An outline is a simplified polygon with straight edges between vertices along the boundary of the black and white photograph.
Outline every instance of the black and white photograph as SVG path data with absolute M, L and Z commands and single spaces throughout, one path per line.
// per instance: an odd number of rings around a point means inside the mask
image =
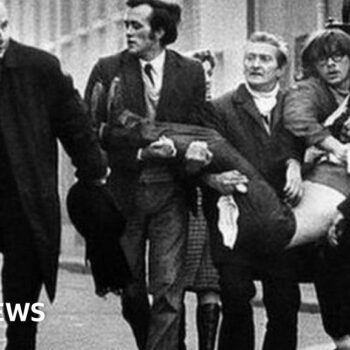
M 0 0 L 0 350 L 350 350 L 350 0 Z

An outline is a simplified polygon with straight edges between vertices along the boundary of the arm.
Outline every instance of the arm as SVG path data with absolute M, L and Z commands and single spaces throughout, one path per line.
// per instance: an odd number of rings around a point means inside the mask
M 102 123 L 107 121 L 107 98 L 108 84 L 103 74 L 103 70 L 99 61 L 93 68 L 88 80 L 87 85 L 85 90 L 84 99 L 87 105 L 89 115 L 95 128 L 98 129 Z
M 349 145 L 348 144 L 344 144 L 342 143 L 334 137 L 332 136 L 328 136 L 323 140 L 319 143 L 316 145 L 321 149 L 333 154 L 337 157 L 336 158 L 345 163 L 347 162 L 347 154 L 349 149 Z
M 77 91 L 74 89 L 71 77 L 64 75 L 61 70 L 58 61 L 53 61 L 43 73 L 47 88 L 48 95 L 53 97 L 49 112 L 53 128 L 53 133 L 61 142 L 65 150 L 70 157 L 74 166 L 77 168 L 76 175 L 80 180 L 89 181 L 93 181 L 101 178 L 106 175 L 107 171 L 106 166 L 106 161 L 103 156 L 91 123 L 87 115 L 87 111 L 84 104 Z
M 322 124 L 326 119 L 336 108 L 334 100 L 322 82 L 316 79 L 310 79 L 295 86 L 287 93 L 284 104 L 284 119 L 285 127 L 289 130 L 296 136 L 305 140 L 305 146 L 316 146 L 321 149 L 334 155 L 341 161 L 346 162 L 348 146 L 342 143 L 332 135 L 330 129 Z
M 331 114 L 334 102 L 330 95 L 330 94 L 319 80 L 315 79 L 309 79 L 291 87 L 287 93 L 284 100 L 283 119 L 285 127 L 295 136 L 304 140 L 306 148 L 307 147 L 318 144 L 331 135 L 330 130 L 321 123 Z

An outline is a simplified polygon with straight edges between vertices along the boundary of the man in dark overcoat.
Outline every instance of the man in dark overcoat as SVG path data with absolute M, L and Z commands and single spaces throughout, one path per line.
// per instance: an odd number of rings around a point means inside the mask
M 60 210 L 58 192 L 58 140 L 61 142 L 76 168 L 76 176 L 81 180 L 89 182 L 99 181 L 106 173 L 106 167 L 94 133 L 80 98 L 72 84 L 72 80 L 62 73 L 58 60 L 46 52 L 20 44 L 9 38 L 9 21 L 7 11 L 4 5 L 0 3 L 0 82 L 0 199 L 0 233 L 1 249 L 4 255 L 2 274 L 3 303 L 9 303 L 13 309 L 15 303 L 30 303 L 31 307 L 38 299 L 43 284 L 51 302 L 55 297 L 60 239 Z M 4 308 L 5 317 L 8 323 L 7 332 L 7 350 L 35 350 L 36 323 L 31 320 L 35 315 L 30 311 L 25 322 L 9 320 L 8 314 Z
M 244 53 L 244 69 L 245 81 L 235 89 L 212 101 L 217 119 L 213 118 L 213 126 L 249 161 L 283 198 L 293 204 L 300 200 L 301 190 L 300 155 L 293 137 L 284 130 L 282 122 L 282 110 L 283 94 L 279 85 L 279 80 L 284 72 L 288 55 L 286 45 L 283 41 L 269 33 L 254 33 L 247 42 Z M 219 350 L 254 350 L 254 329 L 251 300 L 255 294 L 254 279 L 258 277 L 262 281 L 264 303 L 266 307 L 268 321 L 263 350 L 297 350 L 297 316 L 300 300 L 298 285 L 294 271 L 288 260 L 283 254 L 257 253 L 253 242 L 250 247 L 248 241 L 245 247 L 238 238 L 233 249 L 224 243 L 224 238 L 218 228 L 219 213 L 216 205 L 221 195 L 231 194 L 235 189 L 236 184 L 231 178 L 231 171 L 226 173 L 209 175 L 205 181 L 218 192 L 206 191 L 204 197 L 204 207 L 212 236 L 213 248 L 213 256 L 219 271 L 223 317 L 219 340 Z M 238 235 L 244 231 L 244 223 L 238 219 Z M 277 233 L 281 238 L 287 234 L 287 229 Z M 252 216 L 259 216 L 260 212 L 253 212 Z

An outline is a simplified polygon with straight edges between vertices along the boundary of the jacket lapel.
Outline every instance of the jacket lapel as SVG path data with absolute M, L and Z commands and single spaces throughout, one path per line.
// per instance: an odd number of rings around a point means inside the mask
M 281 91 L 279 91 L 277 95 L 277 101 L 276 105 L 272 111 L 271 118 L 271 133 L 273 130 L 280 121 L 282 117 L 283 107 L 283 95 Z
M 241 84 L 233 97 L 235 101 L 235 102 L 239 103 L 246 112 L 249 117 L 255 122 L 267 133 L 261 116 L 251 96 L 244 85 L 245 84 Z
M 165 114 L 168 102 L 171 98 L 171 95 L 173 91 L 174 87 L 176 87 L 176 80 L 177 74 L 176 74 L 178 63 L 173 55 L 171 51 L 166 51 L 166 55 L 164 67 L 164 71 L 162 84 L 162 88 L 157 108 L 157 116 L 162 118 Z
M 121 71 L 123 75 L 125 97 L 127 102 L 127 107 L 136 113 L 142 116 L 146 116 L 146 110 L 144 94 L 144 86 L 141 73 L 141 67 L 139 62 L 137 58 L 133 56 L 128 53 L 126 53 L 124 61 L 122 65 Z

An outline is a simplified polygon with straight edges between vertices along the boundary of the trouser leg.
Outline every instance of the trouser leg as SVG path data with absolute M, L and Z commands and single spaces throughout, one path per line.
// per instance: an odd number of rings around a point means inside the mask
M 150 270 L 150 290 L 153 296 L 153 304 L 151 308 L 149 331 L 146 350 L 178 350 L 179 346 L 180 326 L 184 311 L 183 306 L 185 279 L 185 262 L 186 244 L 188 225 L 188 212 L 184 195 L 182 191 L 178 192 L 175 190 L 173 194 L 159 212 L 151 218 L 149 225 L 149 230 L 150 250 L 149 254 Z
M 219 350 L 254 350 L 254 330 L 253 313 L 251 304 L 251 300 L 255 294 L 255 288 L 252 280 L 250 271 L 244 266 L 232 264 L 219 267 L 221 294 L 222 308 L 222 320 L 219 338 Z
M 322 319 L 325 330 L 333 339 L 338 339 L 350 334 L 350 259 L 348 253 L 331 247 L 327 247 L 321 253 L 317 267 L 315 283 L 317 294 L 319 301 Z
M 147 293 L 145 291 L 145 287 L 141 287 L 137 283 L 128 285 L 123 291 L 122 296 L 122 312 L 123 316 L 130 326 L 133 332 L 135 339 L 137 345 L 139 350 L 144 350 L 146 346 L 148 331 L 150 312 L 149 302 Z
M 266 308 L 267 320 L 266 332 L 264 341 L 263 350 L 297 350 L 297 331 L 298 313 L 300 305 L 300 292 L 298 284 L 293 275 L 288 273 L 288 269 L 280 269 L 280 265 L 284 265 L 282 260 L 280 263 L 273 267 L 275 271 L 279 269 L 280 273 L 278 275 L 270 274 L 266 277 L 262 277 L 263 293 L 263 300 Z
M 143 216 L 135 211 L 135 215 L 128 218 L 126 228 L 121 240 L 121 244 L 126 256 L 131 272 L 132 278 L 128 285 L 124 288 L 121 296 L 122 306 L 122 312 L 123 316 L 130 326 L 132 330 L 139 350 L 144 350 L 146 346 L 150 313 L 150 309 L 146 285 L 145 268 L 145 238 L 144 227 L 145 225 Z
M 6 336 L 7 340 L 6 350 L 34 350 L 37 327 L 37 322 L 33 321 L 32 317 L 37 318 L 38 315 L 32 313 L 30 309 L 33 303 L 37 302 L 43 282 L 39 267 L 40 266 L 35 249 L 32 231 L 23 216 L 11 222 L 7 219 L 8 225 L 2 227 L 1 229 L 4 239 L 4 257 L 2 273 L 2 288 L 4 307 L 4 313 L 7 324 Z M 6 304 L 10 306 L 13 311 L 15 304 L 20 304 L 23 311 L 26 303 L 29 303 L 29 311 L 25 321 L 21 321 L 17 316 L 15 320 L 11 320 L 7 309 Z

